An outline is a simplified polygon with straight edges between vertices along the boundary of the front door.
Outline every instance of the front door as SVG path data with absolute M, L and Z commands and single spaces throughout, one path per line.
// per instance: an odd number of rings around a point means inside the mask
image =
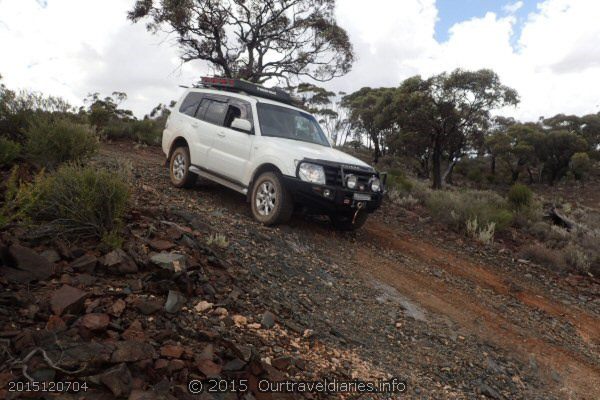
M 209 151 L 208 164 L 208 169 L 212 170 L 237 183 L 241 183 L 245 175 L 250 161 L 252 146 L 255 137 L 252 132 L 244 132 L 235 130 L 230 128 L 232 121 L 236 118 L 241 118 L 249 121 L 253 124 L 252 113 L 250 103 L 245 101 L 233 98 L 229 98 L 223 122 L 220 127 L 216 127 L 216 136 Z

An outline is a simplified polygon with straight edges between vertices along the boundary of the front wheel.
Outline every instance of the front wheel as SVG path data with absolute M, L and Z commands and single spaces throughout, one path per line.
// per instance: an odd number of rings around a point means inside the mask
M 292 197 L 283 185 L 280 175 L 272 172 L 267 172 L 260 175 L 255 181 L 252 187 L 251 202 L 252 214 L 256 220 L 268 226 L 284 223 L 290 219 L 293 211 L 293 204 Z
M 368 218 L 368 213 L 363 211 L 358 213 L 354 219 L 354 214 L 334 214 L 330 215 L 330 219 L 335 229 L 342 231 L 351 231 L 359 229 L 364 225 Z

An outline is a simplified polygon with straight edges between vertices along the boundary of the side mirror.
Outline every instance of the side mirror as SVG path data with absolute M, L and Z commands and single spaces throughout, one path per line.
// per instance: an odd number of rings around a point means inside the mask
M 252 126 L 250 122 L 248 120 L 239 118 L 235 118 L 232 122 L 230 126 L 230 128 L 236 130 L 244 132 L 249 133 L 252 131 Z

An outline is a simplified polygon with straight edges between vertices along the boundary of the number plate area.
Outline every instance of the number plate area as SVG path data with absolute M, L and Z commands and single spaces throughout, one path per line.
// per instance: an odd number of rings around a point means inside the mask
M 357 201 L 371 201 L 371 195 L 367 194 L 355 193 L 353 195 L 353 199 Z

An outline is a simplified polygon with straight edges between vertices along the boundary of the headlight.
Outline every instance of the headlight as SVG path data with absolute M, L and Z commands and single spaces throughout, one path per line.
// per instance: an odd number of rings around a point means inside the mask
M 299 168 L 298 174 L 301 180 L 313 183 L 320 184 L 326 184 L 325 173 L 323 167 L 319 165 L 308 163 L 302 163 Z
M 350 189 L 355 189 L 358 182 L 358 180 L 357 176 L 350 174 L 346 176 L 346 186 Z
M 371 181 L 371 190 L 374 192 L 379 192 L 381 189 L 381 182 L 379 178 L 373 178 Z

